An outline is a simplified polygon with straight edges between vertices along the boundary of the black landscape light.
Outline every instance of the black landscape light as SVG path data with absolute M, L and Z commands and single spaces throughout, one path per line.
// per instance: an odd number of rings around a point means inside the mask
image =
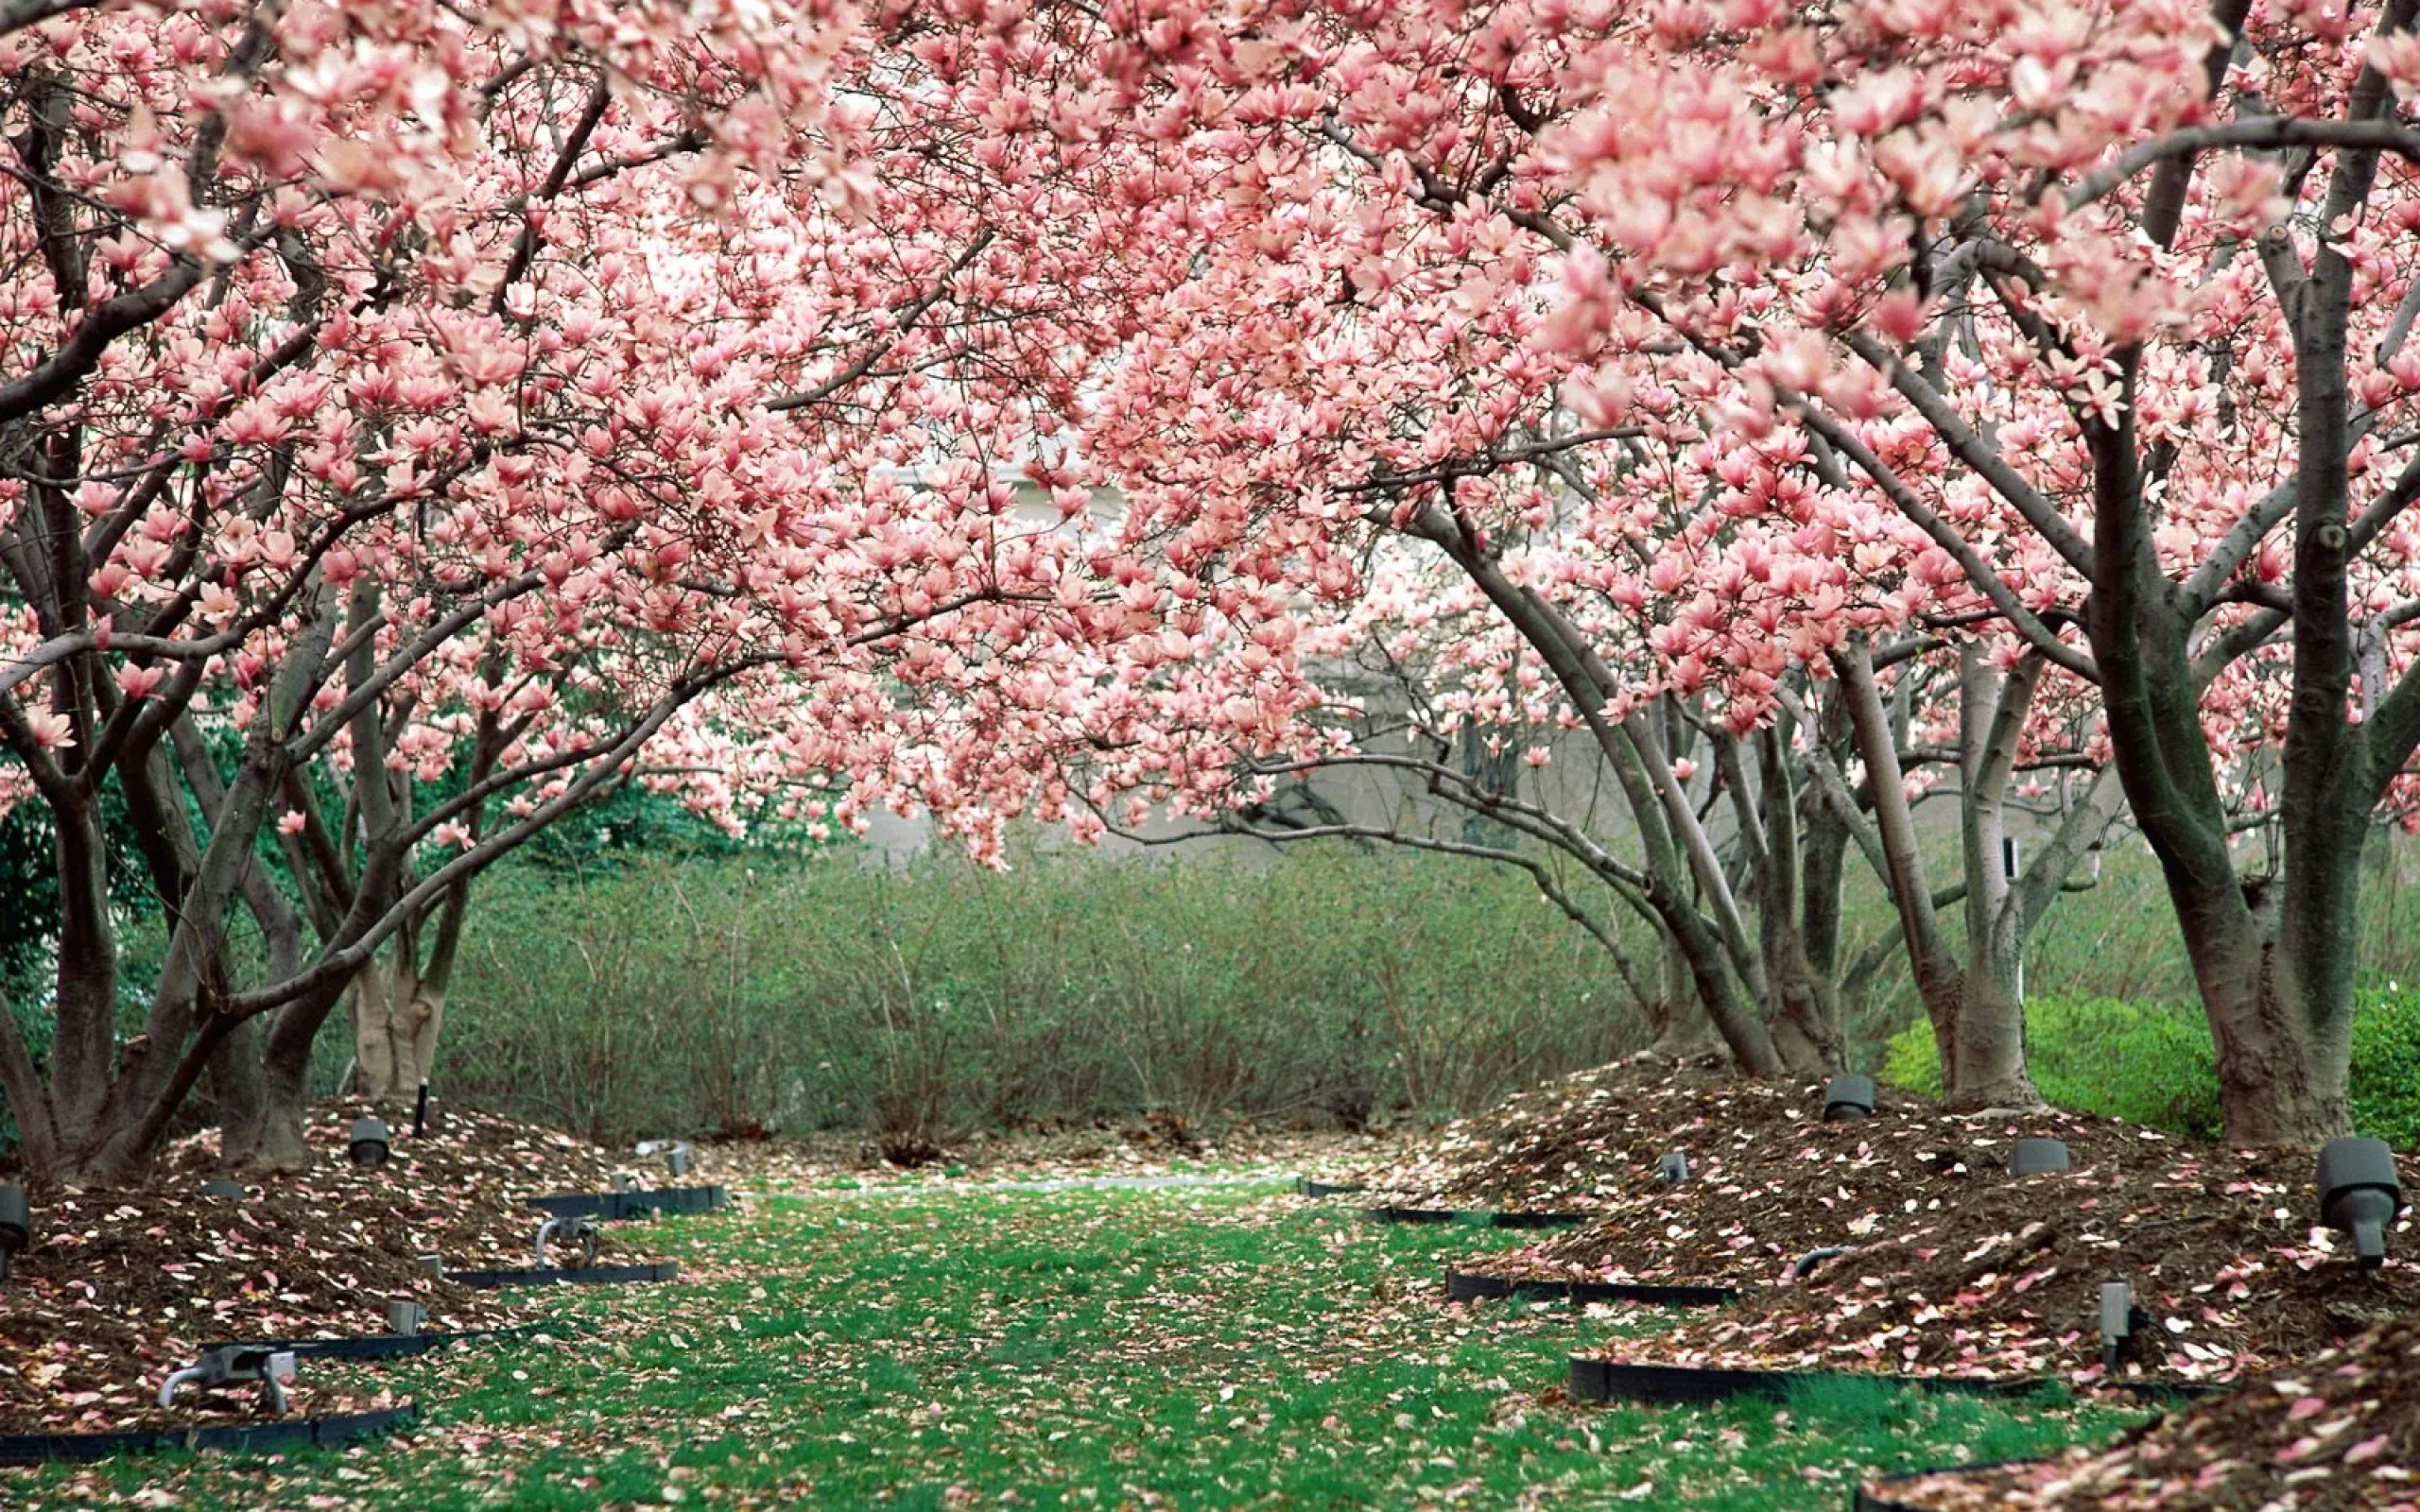
M 2012 1160 L 2012 1174 L 2019 1177 L 2069 1170 L 2071 1165 L 2068 1148 L 2063 1141 L 2047 1138 L 2021 1138 L 2016 1142 Z
M 0 1279 L 6 1279 L 12 1258 L 29 1245 L 31 1234 L 29 1205 L 25 1189 L 20 1184 L 0 1185 Z
M 538 1228 L 535 1250 L 537 1267 L 544 1270 L 548 1264 L 547 1246 L 550 1236 L 579 1246 L 582 1265 L 592 1266 L 596 1263 L 599 1231 L 594 1221 L 586 1217 L 555 1217 L 546 1218 Z
M 416 1100 L 412 1134 L 415 1139 L 426 1137 L 434 1131 L 435 1125 L 432 1117 L 430 1087 L 429 1082 L 424 1081 L 419 1084 Z
M 389 1299 L 386 1308 L 389 1332 L 398 1335 L 416 1335 L 421 1332 L 427 1320 L 426 1309 L 416 1300 L 405 1297 Z
M 2102 1363 L 2105 1373 L 2116 1374 L 2121 1358 L 2138 1326 L 2148 1322 L 2150 1316 L 2134 1304 L 2130 1284 L 2123 1280 L 2109 1280 L 2102 1283 L 2100 1291 L 2099 1322 L 2102 1347 Z
M 223 1201 L 239 1203 L 245 1200 L 247 1194 L 245 1187 L 241 1183 L 222 1178 L 216 1178 L 203 1182 L 200 1190 L 205 1196 Z
M 158 1405 L 164 1409 L 171 1407 L 179 1388 L 188 1383 L 210 1387 L 258 1380 L 262 1385 L 262 1399 L 273 1411 L 282 1414 L 288 1408 L 285 1388 L 296 1380 L 295 1354 L 290 1350 L 274 1349 L 262 1346 L 231 1345 L 206 1351 L 196 1365 L 176 1370 L 165 1379 L 158 1396 Z
M 1659 1162 L 1659 1179 L 1663 1185 L 1677 1186 L 1685 1182 L 1689 1175 L 1689 1163 L 1685 1153 L 1672 1150 L 1663 1155 Z
M 354 1121 L 349 1137 L 349 1154 L 353 1164 L 362 1169 L 374 1169 L 384 1164 L 390 1153 L 391 1130 L 383 1120 L 373 1117 L 364 1117 Z
M 1831 1077 L 1825 1089 L 1824 1121 L 1866 1118 L 1873 1114 L 1876 1091 L 1873 1078 L 1862 1074 L 1843 1074 Z
M 2385 1261 L 2385 1228 L 2405 1207 L 2393 1151 L 2382 1140 L 2344 1137 L 2327 1143 L 2320 1154 L 2317 1177 L 2322 1213 L 2328 1226 L 2352 1236 L 2359 1265 L 2365 1270 L 2380 1267 Z

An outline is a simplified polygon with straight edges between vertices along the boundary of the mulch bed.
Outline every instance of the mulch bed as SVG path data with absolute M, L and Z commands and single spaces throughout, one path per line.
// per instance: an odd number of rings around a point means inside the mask
M 331 1103 L 314 1110 L 309 1138 L 320 1154 L 308 1173 L 249 1185 L 242 1203 L 203 1195 L 200 1184 L 216 1177 L 215 1134 L 181 1142 L 164 1152 L 150 1177 L 135 1189 L 37 1193 L 34 1241 L 0 1286 L 0 1433 L 185 1427 L 253 1418 L 256 1387 L 184 1391 L 169 1412 L 153 1404 L 165 1373 L 192 1362 L 204 1343 L 383 1334 L 388 1298 L 411 1297 L 428 1310 L 430 1331 L 479 1330 L 524 1323 L 544 1314 L 544 1300 L 475 1290 L 432 1278 L 415 1257 L 437 1252 L 455 1269 L 529 1264 L 540 1214 L 521 1206 L 528 1195 L 603 1189 L 621 1164 L 612 1154 L 556 1132 L 450 1107 L 441 1135 L 416 1141 L 399 1127 L 388 1163 L 358 1171 L 345 1157 L 346 1131 L 361 1108 Z M 290 1408 L 297 1417 L 389 1406 L 372 1375 L 305 1360 Z M 647 1259 L 644 1228 L 610 1228 L 601 1240 L 602 1263 Z
M 1571 1211 L 1610 1207 L 1652 1176 L 1658 1156 L 1713 1129 L 1749 1129 L 1796 1122 L 1810 1096 L 1820 1113 L 1821 1090 L 1748 1081 L 1721 1069 L 1642 1059 L 1583 1072 L 1533 1088 L 1478 1116 L 1457 1120 L 1380 1165 L 1363 1168 L 1352 1177 L 1370 1188 L 1372 1201 L 1425 1209 Z
M 2420 1318 L 2406 1317 L 2347 1345 L 2323 1351 L 2295 1369 L 2245 1382 L 2234 1390 L 2135 1430 L 2105 1448 L 2081 1449 L 2052 1460 L 1980 1470 L 1929 1474 L 1868 1488 L 1888 1504 L 1927 1512 L 2420 1512 Z
M 2214 1381 L 2297 1361 L 2384 1320 L 2420 1311 L 2420 1232 L 2408 1213 L 2397 1228 L 2384 1269 L 2360 1271 L 2339 1236 L 2315 1225 L 2308 1156 L 2233 1152 L 2177 1141 L 2104 1148 L 2071 1173 L 2015 1178 L 1957 1160 L 1944 1177 L 1873 1156 L 1893 1143 L 1878 1126 L 1849 1164 L 1906 1177 L 1891 1185 L 1873 1176 L 1837 1183 L 1828 1236 L 1802 1228 L 1821 1208 L 1772 1186 L 1742 1186 L 1726 1219 L 1715 1189 L 1697 1204 L 1705 1228 L 1720 1244 L 1753 1241 L 1732 1254 L 1745 1269 L 1789 1250 L 1818 1238 L 1853 1248 L 1793 1283 L 1783 1274 L 1730 1309 L 1692 1319 L 1622 1354 L 1624 1359 L 1721 1367 L 1944 1371 L 1988 1375 L 2056 1375 L 2085 1385 L 2102 1377 L 2098 1298 L 2104 1280 L 2127 1280 L 2143 1314 L 2119 1368 L 2126 1379 Z M 1635 1216 L 1561 1242 L 1568 1264 L 1593 1242 L 1599 1268 L 1658 1230 Z M 2420 1193 L 2420 1161 L 2405 1161 L 2406 1189 Z M 1705 1245 L 1703 1232 L 1673 1246 Z
M 1416 1158 L 1367 1175 L 1373 1185 L 1435 1205 L 1513 1205 L 1593 1211 L 1592 1222 L 1526 1248 L 1471 1260 L 1461 1268 L 1512 1280 L 1737 1286 L 1750 1296 L 1618 1351 L 1636 1363 L 1760 1369 L 1854 1369 L 2063 1377 L 2087 1385 L 2100 1374 L 2098 1302 L 2103 1280 L 2127 1280 L 2147 1314 L 2121 1370 L 2141 1380 L 2216 1381 L 2298 1360 L 2386 1318 L 2420 1311 L 2420 1227 L 2406 1213 L 2382 1271 L 2359 1272 L 2339 1236 L 2318 1228 L 2308 1154 L 2239 1153 L 2107 1120 L 2051 1111 L 1950 1116 L 1924 1098 L 1884 1087 L 1872 1119 L 1822 1123 L 1822 1083 L 1754 1083 L 1717 1071 L 1633 1063 L 1551 1083 L 1483 1117 L 1454 1125 Z M 2016 1179 L 2007 1173 L 2017 1139 L 2057 1137 L 2070 1148 L 2070 1171 Z M 1691 1177 L 1677 1188 L 1660 1182 L 1657 1160 L 1669 1149 L 1687 1154 Z M 2420 1197 L 2420 1161 L 2405 1160 L 2405 1190 Z M 1846 1252 L 1798 1270 L 1808 1256 L 1831 1247 Z

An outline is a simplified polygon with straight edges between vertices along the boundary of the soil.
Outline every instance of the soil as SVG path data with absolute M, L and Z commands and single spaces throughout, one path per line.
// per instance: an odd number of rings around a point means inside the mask
M 1370 1177 L 1422 1206 L 1512 1206 L 1594 1212 L 1589 1224 L 1464 1267 L 1503 1278 L 1753 1287 L 1750 1297 L 1619 1351 L 1634 1362 L 1760 1368 L 1858 1368 L 1994 1375 L 2058 1375 L 2087 1385 L 2102 1375 L 2098 1323 L 2100 1282 L 2126 1280 L 2145 1314 L 2119 1366 L 2128 1378 L 2209 1382 L 2295 1361 L 2388 1317 L 2420 1312 L 2420 1227 L 2407 1211 L 2381 1271 L 2360 1272 L 2317 1219 L 2308 1155 L 2235 1152 L 2107 1120 L 2046 1110 L 1951 1116 L 1921 1097 L 1882 1088 L 1873 1118 L 1824 1123 L 1821 1082 L 1755 1083 L 1709 1070 L 1634 1064 L 1566 1078 L 1445 1132 L 1427 1152 Z M 2069 1171 L 2017 1178 L 2007 1174 L 2017 1139 L 2053 1137 L 2069 1146 Z M 1690 1177 L 1677 1188 L 1661 1182 L 1657 1160 L 1672 1149 L 1689 1157 Z M 2420 1161 L 2405 1160 L 2404 1189 L 2420 1195 Z
M 2079 1450 L 2050 1461 L 1982 1470 L 1932 1474 L 1870 1488 L 1897 1504 L 1931 1512 L 2420 1512 L 2420 1318 L 2406 1317 L 2347 1345 L 2323 1351 L 2293 1370 L 2265 1376 L 2129 1434 L 2105 1448 Z
M 417 1141 L 399 1128 L 389 1162 L 372 1171 L 354 1168 L 346 1155 L 347 1131 L 362 1107 L 332 1103 L 314 1109 L 308 1136 L 319 1156 L 307 1173 L 248 1185 L 241 1202 L 203 1194 L 201 1183 L 217 1177 L 215 1134 L 172 1144 L 139 1188 L 104 1191 L 60 1189 L 34 1194 L 34 1240 L 0 1284 L 0 1433 L 170 1428 L 254 1417 L 257 1386 L 184 1391 L 167 1412 L 153 1404 L 166 1372 L 193 1362 L 206 1343 L 383 1334 L 389 1298 L 412 1297 L 427 1309 L 431 1332 L 521 1324 L 542 1315 L 543 1304 L 435 1280 L 416 1257 L 436 1252 L 452 1270 L 530 1264 L 540 1215 L 520 1206 L 529 1195 L 606 1189 L 618 1162 L 605 1151 L 548 1130 L 450 1107 L 440 1134 Z M 384 1405 L 372 1374 L 303 1360 L 291 1411 L 308 1416 Z M 600 1263 L 646 1260 L 646 1226 L 610 1225 L 601 1229 Z

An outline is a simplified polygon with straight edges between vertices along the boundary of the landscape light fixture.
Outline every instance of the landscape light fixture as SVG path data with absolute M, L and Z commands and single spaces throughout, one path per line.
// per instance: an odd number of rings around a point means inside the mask
M 0 1184 L 0 1279 L 6 1279 L 12 1258 L 29 1245 L 31 1234 L 29 1205 L 26 1191 L 20 1184 Z
M 428 1315 L 424 1307 L 414 1298 L 399 1297 L 388 1300 L 386 1309 L 389 1333 L 400 1335 L 418 1335 L 426 1323 Z
M 1876 1090 L 1873 1077 L 1853 1074 L 1843 1074 L 1831 1077 L 1826 1087 L 1824 1121 L 1870 1118 L 1874 1110 Z
M 412 1134 L 415 1139 L 427 1137 L 432 1129 L 430 1087 L 428 1082 L 424 1081 L 419 1084 L 416 1100 Z
M 579 1247 L 582 1265 L 592 1266 L 596 1263 L 599 1232 L 595 1222 L 589 1218 L 554 1216 L 542 1221 L 537 1233 L 535 1250 L 537 1267 L 543 1269 L 548 1266 L 547 1246 L 550 1236 Z
M 200 1190 L 205 1196 L 224 1201 L 241 1203 L 247 1195 L 245 1187 L 241 1183 L 222 1178 L 216 1178 L 203 1182 Z
M 418 1254 L 415 1258 L 417 1263 L 426 1274 L 435 1279 L 443 1279 L 444 1267 L 441 1254 L 429 1252 Z
M 349 1155 L 354 1166 L 364 1169 L 374 1169 L 384 1164 L 390 1154 L 391 1130 L 383 1120 L 373 1117 L 363 1117 L 353 1122 L 349 1138 Z
M 250 1381 L 261 1382 L 263 1401 L 279 1415 L 288 1410 L 285 1390 L 296 1380 L 296 1355 L 289 1349 L 275 1349 L 263 1346 L 228 1345 L 206 1351 L 196 1365 L 174 1371 L 163 1383 L 157 1403 L 163 1409 L 171 1407 L 179 1388 L 188 1383 L 213 1387 Z
M 2376 1269 L 2385 1263 L 2385 1228 L 2405 1207 L 2391 1146 L 2381 1140 L 2347 1137 L 2329 1142 L 2320 1152 L 2317 1180 L 2325 1222 L 2352 1238 L 2360 1268 Z
M 2129 1283 L 2123 1280 L 2109 1280 L 2102 1283 L 2100 1292 L 2099 1319 L 2102 1347 L 2102 1363 L 2105 1373 L 2116 1374 L 2121 1358 L 2137 1327 L 2149 1321 L 2148 1314 L 2134 1304 Z
M 1679 1150 L 1664 1153 L 1659 1161 L 1659 1178 L 1662 1184 L 1668 1186 L 1679 1186 L 1687 1180 L 1690 1169 L 1686 1155 Z
M 2016 1142 L 2012 1160 L 2012 1174 L 2018 1177 L 2039 1174 L 2068 1171 L 2071 1163 L 2068 1148 L 2063 1141 L 2049 1138 L 2021 1138 Z

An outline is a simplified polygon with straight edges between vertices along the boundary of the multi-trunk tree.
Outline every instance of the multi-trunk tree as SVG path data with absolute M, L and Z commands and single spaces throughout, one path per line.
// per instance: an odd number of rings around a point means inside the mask
M 1224 31 L 1202 18 L 1150 33 L 1122 63 L 1221 124 L 1201 141 L 1236 269 L 1168 319 L 1216 334 L 1165 340 L 1147 360 L 1229 387 L 1340 375 L 1327 401 L 1231 429 L 1270 460 L 1236 464 L 1205 517 L 1255 507 L 1329 524 L 1385 479 L 1420 482 L 1388 521 L 1485 562 L 1489 499 L 1471 468 L 1542 444 L 1535 399 L 1556 386 L 1588 432 L 1645 431 L 1673 466 L 1704 446 L 1732 463 L 1617 500 L 1616 509 L 1699 507 L 1701 490 L 1785 538 L 1841 595 L 1783 655 L 1801 666 L 1878 646 L 1919 616 L 1907 594 L 1957 582 L 1953 613 L 2092 689 L 2131 817 L 2160 859 L 2215 1038 L 2231 1136 L 2249 1143 L 2302 1141 L 2342 1130 L 2360 850 L 2420 741 L 2420 594 L 2406 514 L 2420 471 L 2403 462 L 2420 362 L 2406 345 L 2420 299 L 2411 198 L 2420 146 L 2406 102 L 2420 77 L 2410 4 L 2253 8 L 2246 0 L 1685 5 L 1437 4 L 1310 7 Z M 2240 844 L 2245 805 L 2273 801 L 2278 848 Z M 1202 406 L 1173 405 L 1159 419 L 1190 444 Z
M 744 790 L 793 804 L 929 803 L 981 845 L 1029 773 L 991 748 L 990 690 L 1060 638 L 1107 632 L 1053 523 L 1025 521 L 982 458 L 1046 450 L 1098 335 L 1092 304 L 1143 277 L 1118 226 L 1121 161 L 1013 112 L 1073 113 L 1093 87 L 987 23 L 806 5 L 569 7 L 545 23 L 415 6 L 231 6 L 164 13 L 55 4 L 0 17 L 9 173 L 0 183 L 0 558 L 11 631 L 0 663 L 0 735 L 10 799 L 43 805 L 57 837 L 58 909 L 46 1047 L 0 1013 L 0 1074 L 29 1166 L 45 1180 L 130 1177 L 205 1072 L 217 1084 L 229 1158 L 266 1167 L 298 1164 L 309 1047 L 352 992 L 373 1082 L 423 1075 L 471 879 L 550 824 L 633 780 L 724 813 Z M 168 938 L 156 982 L 121 973 L 117 901 L 139 885 L 160 900 Z M 146 874 L 113 872 L 99 816 L 121 796 Z

